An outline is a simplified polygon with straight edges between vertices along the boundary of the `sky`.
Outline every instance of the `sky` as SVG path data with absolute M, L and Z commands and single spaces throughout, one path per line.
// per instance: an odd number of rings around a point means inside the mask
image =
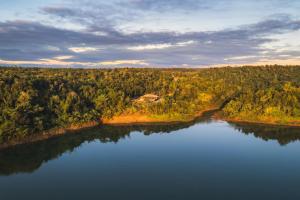
M 300 0 L 294 0 L 109 0 L 0 0 L 0 65 L 36 66 L 43 67 L 78 67 L 82 68 L 117 67 L 206 67 L 211 66 L 285 64 L 289 65 L 300 64 Z

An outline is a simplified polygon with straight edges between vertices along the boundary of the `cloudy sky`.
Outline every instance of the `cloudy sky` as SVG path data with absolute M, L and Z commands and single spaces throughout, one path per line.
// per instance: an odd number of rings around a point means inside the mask
M 300 64 L 300 0 L 294 0 L 109 0 L 0 0 L 0 64 L 29 66 L 82 67 L 197 67 L 250 64 Z

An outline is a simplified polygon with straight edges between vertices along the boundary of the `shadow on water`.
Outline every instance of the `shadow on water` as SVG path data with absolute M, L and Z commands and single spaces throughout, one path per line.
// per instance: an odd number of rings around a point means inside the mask
M 279 144 L 283 146 L 288 144 L 292 142 L 299 141 L 300 139 L 300 128 L 298 127 L 282 126 L 270 125 L 260 124 L 240 123 L 230 123 L 232 122 L 228 123 L 235 129 L 244 134 L 247 135 L 253 134 L 256 138 L 259 138 L 265 141 L 274 140 L 276 140 Z
M 59 157 L 64 153 L 73 151 L 85 142 L 99 141 L 102 143 L 107 143 L 111 142 L 116 143 L 122 139 L 128 138 L 133 131 L 137 131 L 142 133 L 145 135 L 150 135 L 155 133 L 160 134 L 167 134 L 177 130 L 188 128 L 197 123 L 210 123 L 212 112 L 207 112 L 203 117 L 193 120 L 195 121 L 181 123 L 159 124 L 141 124 L 135 125 L 113 126 L 109 126 L 107 125 L 89 129 L 72 134 L 68 134 L 46 140 L 40 141 L 33 143 L 19 145 L 11 148 L 5 149 L 0 151 L 0 175 L 9 175 L 17 173 L 31 173 L 38 169 L 42 164 Z
M 85 142 L 99 141 L 102 143 L 108 143 L 112 142 L 115 143 L 130 136 L 133 131 L 137 131 L 143 133 L 144 135 L 159 134 L 167 134 L 177 130 L 185 129 L 197 124 L 206 124 L 212 122 L 211 118 L 212 112 L 207 112 L 204 116 L 191 122 L 168 124 L 135 125 L 117 126 L 103 126 L 86 130 L 72 134 L 68 134 L 54 138 L 29 144 L 20 145 L 0 151 L 0 175 L 11 175 L 17 173 L 31 173 L 40 168 L 42 164 L 59 157 L 64 153 L 73 151 Z M 259 125 L 254 125 L 239 123 L 228 123 L 234 128 L 245 134 L 253 134 L 257 137 L 267 140 L 276 140 L 283 145 L 293 141 L 300 140 L 300 129 L 294 128 Z

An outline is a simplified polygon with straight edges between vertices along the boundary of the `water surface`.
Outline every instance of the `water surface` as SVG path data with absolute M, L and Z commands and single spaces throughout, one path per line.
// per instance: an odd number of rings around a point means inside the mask
M 19 199 L 102 199 L 106 200 L 115 199 L 137 199 L 141 200 L 154 199 L 250 199 L 300 199 L 300 186 L 300 128 L 292 128 L 260 125 L 238 124 L 231 124 L 221 121 L 212 121 L 208 119 L 200 119 L 190 123 L 167 125 L 152 125 L 126 126 L 120 127 L 108 126 L 87 130 L 32 144 L 22 145 L 13 148 L 0 151 L 0 194 L 2 200 Z

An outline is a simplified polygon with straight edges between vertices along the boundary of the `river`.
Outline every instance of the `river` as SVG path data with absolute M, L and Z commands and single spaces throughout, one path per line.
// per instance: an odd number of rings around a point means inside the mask
M 85 130 L 74 134 L 70 134 L 31 144 L 22 145 L 0 151 L 0 199 L 6 200 L 15 199 L 63 199 L 103 199 L 148 200 L 203 199 L 300 199 L 300 141 L 300 128 L 230 123 L 212 120 L 206 117 L 188 123 L 123 126 L 106 126 Z

